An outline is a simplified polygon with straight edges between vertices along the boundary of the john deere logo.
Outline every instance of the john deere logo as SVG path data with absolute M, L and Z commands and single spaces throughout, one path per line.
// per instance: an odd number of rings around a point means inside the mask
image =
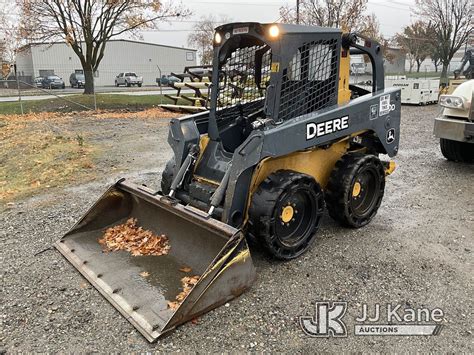
M 393 143 L 395 140 L 395 129 L 391 128 L 393 129 L 388 130 L 387 133 L 386 138 L 386 142 L 389 144 Z
M 347 331 L 346 326 L 342 320 L 342 318 L 346 312 L 347 308 L 347 302 L 332 302 L 332 305 L 328 302 L 316 302 L 315 307 L 315 316 L 300 316 L 300 324 L 304 332 L 311 337 L 327 337 L 331 336 L 336 337 L 347 337 Z

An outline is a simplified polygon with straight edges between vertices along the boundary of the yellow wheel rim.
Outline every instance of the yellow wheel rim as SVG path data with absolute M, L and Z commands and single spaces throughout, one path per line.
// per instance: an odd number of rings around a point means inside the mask
M 359 195 L 361 191 L 361 184 L 359 182 L 355 182 L 354 186 L 353 187 L 352 196 L 355 197 L 359 196 Z
M 292 206 L 288 205 L 289 206 L 284 207 L 281 215 L 281 218 L 284 223 L 287 223 L 292 220 L 294 214 L 294 210 Z

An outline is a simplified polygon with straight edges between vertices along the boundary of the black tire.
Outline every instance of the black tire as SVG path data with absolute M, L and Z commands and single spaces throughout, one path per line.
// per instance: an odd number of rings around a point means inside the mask
M 309 249 L 316 236 L 324 209 L 324 197 L 321 187 L 311 176 L 287 170 L 280 170 L 271 174 L 262 182 L 257 190 L 253 195 L 249 211 L 248 233 L 250 238 L 262 245 L 273 257 L 283 260 L 293 259 L 299 256 Z M 285 212 L 288 208 L 289 214 Z
M 325 193 L 327 208 L 330 216 L 342 225 L 354 228 L 359 228 L 369 223 L 376 214 L 383 198 L 385 185 L 385 172 L 382 164 L 378 157 L 369 154 L 355 153 L 347 153 L 336 164 L 331 174 Z
M 166 164 L 164 169 L 162 173 L 161 185 L 161 189 L 164 195 L 165 195 L 169 194 L 171 185 L 174 177 L 174 173 L 176 165 L 174 156 L 166 163 Z
M 132 85 L 128 82 L 126 82 L 126 86 L 129 87 Z
M 460 142 L 442 138 L 440 140 L 440 148 L 443 155 L 447 160 L 452 161 L 466 163 L 474 163 L 474 143 Z
M 119 85 L 117 81 L 115 81 L 115 86 L 118 87 L 119 87 Z
M 138 84 L 137 83 L 138 87 L 142 87 L 142 84 Z

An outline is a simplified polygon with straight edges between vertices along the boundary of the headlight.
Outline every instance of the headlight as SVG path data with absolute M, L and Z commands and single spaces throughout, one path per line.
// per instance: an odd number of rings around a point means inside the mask
M 447 108 L 462 109 L 467 108 L 467 104 L 464 98 L 459 96 L 447 95 L 441 95 L 439 99 L 439 101 L 440 105 Z
M 217 31 L 214 38 L 214 42 L 217 44 L 220 44 L 222 42 L 222 38 L 221 36 Z
M 270 37 L 275 38 L 279 36 L 279 29 L 277 25 L 271 25 L 269 29 L 269 33 Z

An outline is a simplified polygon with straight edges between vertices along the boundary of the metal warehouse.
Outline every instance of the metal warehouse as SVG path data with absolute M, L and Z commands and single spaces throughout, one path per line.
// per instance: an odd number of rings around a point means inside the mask
M 134 72 L 139 76 L 143 76 L 143 85 L 156 85 L 156 79 L 160 74 L 164 75 L 173 72 L 182 72 L 185 66 L 196 65 L 196 50 L 192 49 L 121 39 L 109 41 L 106 46 L 104 56 L 95 75 L 95 86 L 114 86 L 116 76 L 122 72 Z M 79 59 L 70 47 L 65 43 L 50 43 L 48 44 L 30 44 L 22 48 L 17 57 L 16 61 L 19 74 L 23 80 L 31 82 L 36 76 L 57 75 L 63 78 L 68 86 L 70 73 L 83 72 Z

